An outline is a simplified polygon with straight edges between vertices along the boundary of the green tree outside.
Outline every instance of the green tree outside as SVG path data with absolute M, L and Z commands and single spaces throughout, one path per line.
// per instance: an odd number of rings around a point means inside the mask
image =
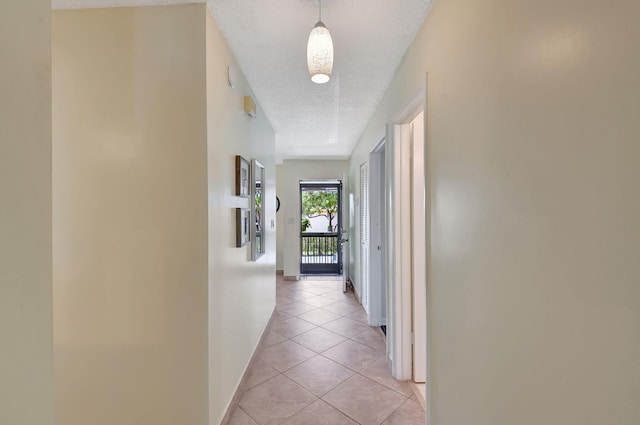
M 329 222 L 327 232 L 336 232 L 337 222 L 334 226 L 333 220 L 337 217 L 338 211 L 338 191 L 320 190 L 315 191 L 302 191 L 302 204 L 303 224 L 306 219 L 322 216 L 325 216 Z

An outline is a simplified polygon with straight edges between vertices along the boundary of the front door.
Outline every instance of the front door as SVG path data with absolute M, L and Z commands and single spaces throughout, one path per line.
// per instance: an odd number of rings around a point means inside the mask
M 301 215 L 301 262 L 300 266 L 301 274 L 329 274 L 338 275 L 342 273 L 342 255 L 340 247 L 340 231 L 342 223 L 340 212 L 342 200 L 341 196 L 342 186 L 340 182 L 335 181 L 326 183 L 318 182 L 300 182 Z

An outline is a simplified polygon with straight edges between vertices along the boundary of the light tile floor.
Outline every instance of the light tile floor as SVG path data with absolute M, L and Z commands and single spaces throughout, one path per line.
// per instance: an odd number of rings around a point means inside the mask
M 272 321 L 243 384 L 243 393 L 235 410 L 230 417 L 229 425 L 381 425 L 425 425 L 425 414 L 409 383 L 396 381 L 391 375 L 384 356 L 385 344 L 380 329 L 367 326 L 365 313 L 351 292 L 342 293 L 340 280 L 318 280 L 286 281 L 277 276 L 277 304 Z

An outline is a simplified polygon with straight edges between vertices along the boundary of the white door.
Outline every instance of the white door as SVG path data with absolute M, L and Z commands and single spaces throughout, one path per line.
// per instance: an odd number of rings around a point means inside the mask
M 386 179 L 385 142 L 381 141 L 370 154 L 368 165 L 368 178 L 369 186 L 367 198 L 368 204 L 368 245 L 366 246 L 369 258 L 368 263 L 368 275 L 369 289 L 368 302 L 369 306 L 368 315 L 369 325 L 374 326 L 386 325 L 387 309 L 386 251 Z
M 369 190 L 369 167 L 367 161 L 360 166 L 360 279 L 362 291 L 361 298 L 362 305 L 368 315 L 370 310 L 369 305 L 370 296 L 369 279 Z

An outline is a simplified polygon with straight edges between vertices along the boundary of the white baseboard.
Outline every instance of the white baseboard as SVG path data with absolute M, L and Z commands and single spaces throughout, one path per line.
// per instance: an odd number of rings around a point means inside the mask
M 275 310 L 275 306 L 270 318 L 266 325 L 253 353 L 248 363 L 236 389 L 236 391 L 229 404 L 220 425 L 228 425 L 231 415 L 236 408 L 241 398 L 245 391 L 245 381 L 251 369 L 252 364 L 255 359 L 273 319 Z
M 410 381 L 413 391 L 419 403 L 425 412 L 426 412 L 426 400 L 418 387 L 418 384 L 414 383 L 415 382 Z M 423 385 L 425 384 L 420 384 Z
M 360 294 L 359 294 L 355 285 L 353 282 L 354 281 L 351 281 L 354 294 L 355 297 L 360 305 L 362 305 L 362 302 Z

